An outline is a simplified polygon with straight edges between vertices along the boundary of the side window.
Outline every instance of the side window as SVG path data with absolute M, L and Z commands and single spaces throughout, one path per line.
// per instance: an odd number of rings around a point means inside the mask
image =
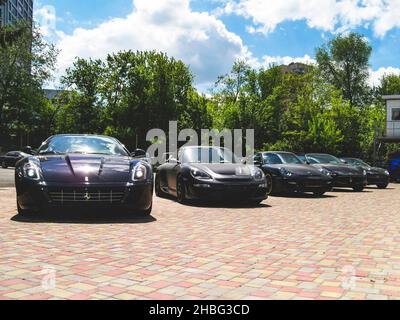
M 266 154 L 264 157 L 264 162 L 267 164 L 282 164 L 282 162 L 280 158 L 275 154 Z
M 17 156 L 15 152 L 10 152 L 5 155 L 11 157 L 16 157 Z
M 307 159 L 307 161 L 311 164 L 318 164 L 318 160 L 317 162 L 314 158 L 310 157 L 305 158 Z

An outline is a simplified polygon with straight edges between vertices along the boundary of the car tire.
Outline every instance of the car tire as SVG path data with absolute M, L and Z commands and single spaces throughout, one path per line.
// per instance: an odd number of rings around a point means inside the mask
M 151 204 L 150 208 L 146 210 L 144 210 L 142 211 L 142 215 L 146 216 L 150 216 L 152 211 L 153 204 Z
M 19 215 L 23 217 L 32 217 L 34 213 L 34 211 L 32 210 L 26 209 L 22 209 L 17 201 L 17 210 Z
M 157 173 L 155 181 L 155 192 L 156 196 L 161 198 L 165 197 L 165 195 L 161 188 L 161 183 L 159 175 Z
M 178 203 L 183 204 L 184 204 L 187 202 L 186 195 L 186 190 L 185 185 L 183 179 L 179 177 L 177 180 L 177 188 L 176 186 L 177 199 Z
M 3 160 L 1 165 L 3 169 L 7 169 L 8 167 L 6 162 L 4 161 Z
M 363 191 L 365 187 L 363 186 L 355 186 L 357 187 L 353 187 L 353 190 L 356 192 L 362 192 Z
M 268 173 L 266 174 L 265 175 L 268 187 L 267 191 L 267 195 L 271 195 L 273 191 L 273 180 L 271 174 Z
M 388 186 L 388 184 L 379 184 L 377 185 L 378 189 L 386 189 Z

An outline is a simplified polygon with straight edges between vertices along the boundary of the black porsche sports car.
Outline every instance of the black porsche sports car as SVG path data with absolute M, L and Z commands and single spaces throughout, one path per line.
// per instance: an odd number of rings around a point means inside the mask
M 367 171 L 367 181 L 368 185 L 375 185 L 380 189 L 386 189 L 388 186 L 390 182 L 390 174 L 388 170 L 381 168 L 377 167 L 373 167 L 368 164 L 362 160 L 357 158 L 342 158 L 346 163 L 352 166 L 361 168 Z
M 333 178 L 333 188 L 352 188 L 354 191 L 359 192 L 363 191 L 367 184 L 367 173 L 364 169 L 355 167 L 345 164 L 339 159 L 332 155 L 326 154 L 305 154 L 303 157 L 304 161 L 317 168 L 322 172 L 329 175 Z
M 21 160 L 17 165 L 15 172 L 18 210 L 20 214 L 36 213 L 54 207 L 82 207 L 113 208 L 118 207 L 122 209 L 136 210 L 150 215 L 152 207 L 153 179 L 152 169 L 149 163 L 137 157 L 145 156 L 144 150 L 138 150 L 132 154 L 117 140 L 111 137 L 90 135 L 58 135 L 49 138 L 40 147 L 36 155 Z
M 11 151 L 2 156 L 0 156 L 0 163 L 3 169 L 4 168 L 5 169 L 9 167 L 15 167 L 17 162 L 26 157 L 28 157 L 31 155 L 20 151 Z
M 261 169 L 241 163 L 230 150 L 218 147 L 194 147 L 184 147 L 179 150 L 177 158 L 169 158 L 167 162 L 159 167 L 157 172 L 155 185 L 156 195 L 161 197 L 168 193 L 177 198 L 178 202 L 183 203 L 191 199 L 221 200 L 226 199 L 232 201 L 245 201 L 254 204 L 259 204 L 268 197 L 270 185 Z
M 324 172 L 316 168 L 306 164 L 294 154 L 289 152 L 260 152 L 255 155 L 254 160 L 254 164 L 260 167 L 267 176 L 271 176 L 272 180 L 272 194 L 278 194 L 288 192 L 311 192 L 317 196 L 321 196 L 332 189 L 332 178 Z

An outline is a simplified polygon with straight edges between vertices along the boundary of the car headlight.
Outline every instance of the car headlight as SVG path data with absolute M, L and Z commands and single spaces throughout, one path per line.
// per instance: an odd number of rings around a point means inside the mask
M 265 179 L 265 177 L 264 172 L 260 169 L 256 167 L 252 167 L 251 170 L 251 174 L 252 176 L 256 181 L 260 181 Z
M 147 168 L 144 164 L 140 163 L 134 167 L 134 168 L 132 172 L 132 180 L 135 181 L 142 181 L 146 180 L 147 174 Z
M 386 171 L 385 169 L 384 174 L 389 176 L 390 174 L 390 173 L 387 169 Z
M 193 178 L 203 180 L 210 180 L 212 179 L 210 175 L 203 171 L 195 168 L 192 168 L 190 172 Z
M 284 168 L 280 168 L 280 173 L 285 176 L 288 177 L 294 176 L 292 175 L 294 174 L 290 171 Z
M 41 171 L 40 167 L 36 164 L 32 162 L 27 162 L 23 167 L 23 176 L 26 178 L 34 180 L 40 180 L 41 178 Z
M 334 174 L 333 172 L 324 168 L 322 168 L 318 170 L 323 174 L 327 176 L 333 176 Z

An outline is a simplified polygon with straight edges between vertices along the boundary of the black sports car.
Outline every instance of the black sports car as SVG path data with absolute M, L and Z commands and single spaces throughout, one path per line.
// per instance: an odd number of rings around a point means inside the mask
M 41 146 L 36 155 L 21 160 L 17 165 L 15 172 L 18 210 L 20 214 L 34 213 L 54 207 L 78 206 L 82 207 L 111 208 L 118 207 L 122 209 L 137 210 L 150 215 L 152 207 L 153 179 L 152 169 L 148 162 L 135 157 L 145 156 L 144 150 L 138 150 L 132 154 L 116 139 L 104 136 L 84 135 L 58 135 L 49 138 Z
M 0 156 L 0 161 L 2 168 L 7 169 L 5 168 L 11 167 L 15 167 L 17 162 L 26 157 L 32 156 L 31 155 L 20 151 L 11 151 L 2 156 Z
M 334 156 L 327 154 L 307 154 L 303 156 L 304 161 L 305 161 L 333 178 L 333 188 L 352 188 L 355 192 L 362 192 L 367 184 L 367 174 L 366 170 L 359 168 L 354 167 L 344 163 Z
M 270 185 L 261 169 L 241 163 L 230 150 L 224 148 L 214 147 L 184 147 L 179 150 L 177 159 L 171 158 L 164 164 L 159 167 L 156 177 L 155 188 L 157 196 L 161 197 L 167 193 L 177 198 L 178 202 L 183 203 L 190 199 L 196 199 L 219 200 L 227 199 L 231 201 L 237 200 L 250 202 L 253 204 L 259 204 L 268 197 Z
M 261 167 L 261 168 L 267 176 L 271 176 L 272 180 L 272 194 L 278 194 L 288 192 L 312 192 L 317 196 L 321 196 L 332 189 L 332 178 L 324 172 L 306 164 L 299 158 L 295 154 L 287 152 L 260 152 L 255 155 L 254 160 L 254 164 Z
M 381 168 L 377 167 L 373 167 L 368 164 L 362 160 L 357 158 L 342 158 L 346 163 L 352 166 L 361 168 L 367 171 L 367 179 L 368 185 L 376 185 L 379 189 L 383 189 L 387 188 L 390 182 L 390 174 L 388 170 Z

